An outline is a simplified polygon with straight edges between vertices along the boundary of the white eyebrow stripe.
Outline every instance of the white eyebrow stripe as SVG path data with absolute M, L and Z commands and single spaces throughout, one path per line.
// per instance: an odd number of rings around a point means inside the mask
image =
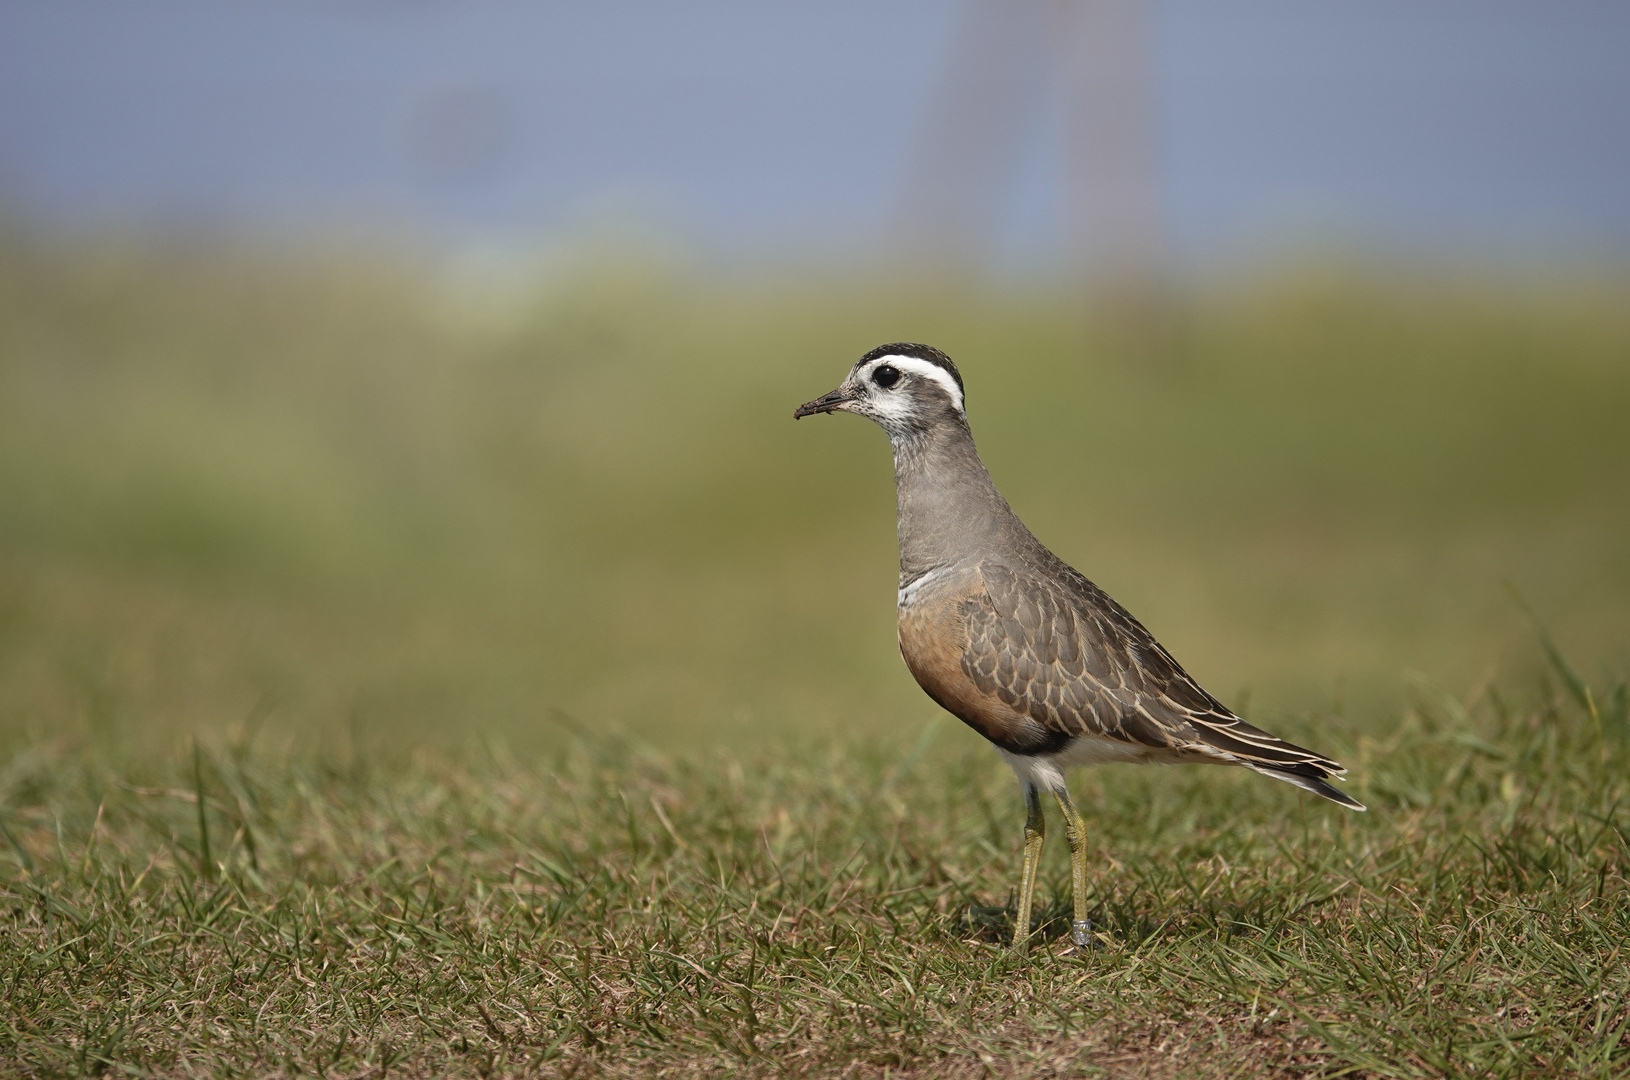
M 944 389 L 959 413 L 965 413 L 963 393 L 956 381 L 945 369 L 934 363 L 914 357 L 898 355 L 886 355 L 871 362 L 868 366 L 866 374 L 870 374 L 877 366 L 887 364 L 909 374 L 934 381 Z

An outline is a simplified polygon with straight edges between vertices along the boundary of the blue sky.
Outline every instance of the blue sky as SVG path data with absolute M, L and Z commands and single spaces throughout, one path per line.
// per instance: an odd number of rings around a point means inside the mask
M 540 239 L 610 221 L 633 220 L 718 251 L 868 251 L 884 243 L 932 97 L 943 81 L 963 3 L 946 0 L 564 4 L 420 0 L 119 0 L 0 1 L 0 202 L 10 214 L 50 225 L 226 226 L 252 230 L 405 229 L 456 239 Z M 1565 0 L 1167 0 L 1150 6 L 1159 200 L 1170 247 L 1181 256 L 1201 257 L 1322 238 L 1372 245 L 1503 252 L 1566 250 L 1621 256 L 1630 246 L 1630 3 Z M 1001 247 L 1010 257 L 1045 258 L 1057 241 L 1060 195 L 1056 109 L 1039 101 L 1001 211 Z

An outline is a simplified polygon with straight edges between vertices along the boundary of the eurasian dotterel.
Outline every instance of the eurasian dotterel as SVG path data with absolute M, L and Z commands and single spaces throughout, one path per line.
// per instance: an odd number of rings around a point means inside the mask
M 1062 812 L 1071 850 L 1075 945 L 1092 944 L 1086 880 L 1086 832 L 1063 775 L 1069 766 L 1111 762 L 1241 765 L 1359 811 L 1364 806 L 1326 782 L 1346 772 L 1339 763 L 1247 724 L 1197 683 L 1131 614 L 1035 538 L 997 490 L 976 449 L 964 408 L 964 380 L 947 354 L 925 344 L 895 343 L 874 348 L 859 360 L 838 388 L 797 408 L 794 418 L 843 411 L 871 418 L 886 431 L 895 463 L 899 551 L 898 641 L 906 665 L 928 695 L 995 745 L 1019 778 L 1026 805 L 1023 865 L 1014 942 L 1021 949 L 1028 942 L 1038 860 L 1044 839 L 1043 790 L 1052 794 Z

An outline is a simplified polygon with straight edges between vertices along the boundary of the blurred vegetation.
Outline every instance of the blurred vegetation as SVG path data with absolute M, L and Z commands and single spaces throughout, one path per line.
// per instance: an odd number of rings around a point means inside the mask
M 0 732 L 25 741 L 73 732 L 136 750 L 196 731 L 274 724 L 297 730 L 383 730 L 404 740 L 484 729 L 546 744 L 574 726 L 617 723 L 658 742 L 750 739 L 793 731 L 914 729 L 934 714 L 895 653 L 892 479 L 883 435 L 853 417 L 793 424 L 791 407 L 832 387 L 862 351 L 887 339 L 929 340 L 963 366 L 975 432 L 998 483 L 1037 534 L 1133 610 L 1214 693 L 1268 722 L 1282 712 L 1318 710 L 1369 726 L 1416 678 L 1461 691 L 1539 660 L 1513 585 L 1571 654 L 1622 671 L 1630 593 L 1630 281 L 1607 273 L 1514 277 L 1311 263 L 1187 286 L 1150 328 L 1056 286 L 986 288 L 924 285 L 880 269 L 861 274 L 703 272 L 672 259 L 564 252 L 525 272 L 434 268 L 420 258 L 146 243 L 43 246 L 12 234 L 0 242 Z

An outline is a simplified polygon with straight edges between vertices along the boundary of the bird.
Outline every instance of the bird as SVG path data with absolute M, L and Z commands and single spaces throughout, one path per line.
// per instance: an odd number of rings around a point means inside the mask
M 964 378 L 948 355 L 933 346 L 899 341 L 874 348 L 861 357 L 837 388 L 796 408 L 794 418 L 845 412 L 872 419 L 888 434 L 894 459 L 899 552 L 898 645 L 906 666 L 927 695 L 994 745 L 1020 781 L 1025 805 L 1022 870 L 1012 944 L 1023 951 L 1029 944 L 1037 869 L 1045 835 L 1043 792 L 1053 797 L 1063 818 L 1072 863 L 1072 943 L 1081 951 L 1097 946 L 1088 906 L 1086 826 L 1070 795 L 1064 772 L 1073 766 L 1103 763 L 1206 763 L 1242 766 L 1361 812 L 1366 807 L 1329 783 L 1347 772 L 1337 761 L 1279 738 L 1245 721 L 1200 686 L 1135 617 L 1032 535 L 1001 495 L 977 451 L 966 412 Z

